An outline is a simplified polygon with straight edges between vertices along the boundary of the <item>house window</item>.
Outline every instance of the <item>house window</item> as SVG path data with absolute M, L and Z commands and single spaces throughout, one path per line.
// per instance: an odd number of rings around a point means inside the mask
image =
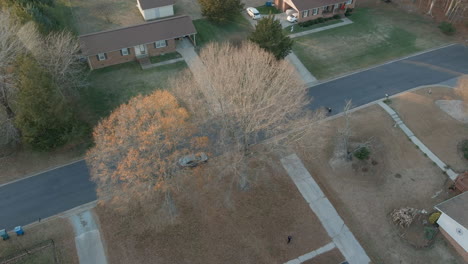
M 155 44 L 155 48 L 162 48 L 167 46 L 167 42 L 166 40 L 162 40 L 160 41 L 156 41 Z
M 123 48 L 125 49 L 121 49 L 121 54 L 122 56 L 126 56 L 130 54 L 130 52 L 128 48 Z
M 353 2 L 353 0 L 349 0 L 346 2 L 347 5 L 351 5 Z
M 339 8 L 339 4 L 335 4 L 334 7 L 334 9 L 338 9 Z
M 317 15 L 318 13 L 318 8 L 314 8 L 313 11 L 313 15 Z
M 107 58 L 107 57 L 106 53 L 99 53 L 97 56 L 98 60 L 101 61 L 108 59 Z
M 304 10 L 302 13 L 302 17 L 304 17 L 304 18 L 309 16 L 309 10 Z

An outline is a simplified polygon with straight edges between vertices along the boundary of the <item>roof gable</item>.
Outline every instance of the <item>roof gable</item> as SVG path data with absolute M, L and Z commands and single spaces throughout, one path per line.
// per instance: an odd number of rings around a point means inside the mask
M 175 0 L 137 0 L 141 8 L 141 9 L 146 10 L 144 9 L 149 9 L 166 6 L 175 4 Z
M 108 52 L 143 44 L 151 43 L 160 40 L 167 40 L 185 36 L 195 34 L 196 30 L 189 16 L 180 16 L 166 19 L 158 20 L 138 25 L 84 35 L 79 37 L 82 53 L 88 56 L 100 53 Z

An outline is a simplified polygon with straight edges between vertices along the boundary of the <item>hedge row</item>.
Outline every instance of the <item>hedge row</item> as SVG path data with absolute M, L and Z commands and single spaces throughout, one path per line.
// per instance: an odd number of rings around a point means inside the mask
M 341 16 L 337 14 L 332 17 L 323 18 L 323 17 L 318 18 L 313 20 L 310 20 L 303 22 L 298 23 L 299 26 L 302 27 L 308 27 L 317 24 L 323 23 L 327 21 L 336 19 L 340 19 L 341 17 Z

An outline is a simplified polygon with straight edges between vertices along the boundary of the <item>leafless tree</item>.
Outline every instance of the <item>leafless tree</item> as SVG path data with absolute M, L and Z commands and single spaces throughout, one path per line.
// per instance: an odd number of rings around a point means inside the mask
M 352 100 L 347 100 L 345 106 L 343 110 L 343 116 L 345 120 L 345 124 L 343 128 L 339 130 L 339 134 L 341 142 L 343 149 L 343 153 L 346 153 L 346 157 L 349 161 L 351 158 L 351 154 L 352 154 L 349 150 L 349 137 L 351 136 L 352 132 L 350 122 L 350 117 L 351 119 L 350 112 L 349 112 L 352 107 Z
M 0 134 L 3 139 L 1 143 L 17 142 L 19 139 L 19 133 L 14 125 L 15 111 L 14 113 L 15 96 L 17 92 L 14 82 L 14 74 L 12 66 L 22 49 L 22 46 L 20 41 L 16 35 L 20 27 L 13 19 L 9 13 L 4 11 L 0 11 L 0 105 L 1 109 L 0 114 Z
M 244 42 L 239 47 L 228 43 L 220 44 L 211 43 L 201 51 L 199 64 L 191 68 L 193 74 L 175 80 L 174 91 L 193 113 L 216 129 L 218 149 L 224 149 L 223 153 L 232 152 L 242 153 L 241 157 L 249 153 L 250 145 L 268 137 L 292 130 L 305 124 L 307 119 L 310 123 L 311 112 L 306 109 L 310 101 L 306 89 L 292 66 L 286 62 L 276 60 L 272 55 L 250 42 Z M 240 171 L 240 185 L 245 187 L 246 179 Z M 235 155 L 237 164 L 243 164 L 242 159 Z M 235 166 L 233 161 L 233 166 L 242 172 L 242 167 Z
M 36 59 L 40 65 L 50 73 L 56 86 L 65 98 L 77 97 L 77 89 L 87 85 L 86 81 L 84 68 L 78 54 L 80 47 L 78 41 L 70 32 L 64 31 L 51 33 L 46 36 L 41 35 L 34 23 L 28 23 L 21 28 L 18 35 L 23 44 Z

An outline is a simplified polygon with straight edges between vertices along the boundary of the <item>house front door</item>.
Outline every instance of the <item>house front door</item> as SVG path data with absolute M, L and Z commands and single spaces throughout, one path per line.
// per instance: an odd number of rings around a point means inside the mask
M 138 56 L 146 56 L 147 54 L 147 50 L 146 45 L 138 45 L 134 47 L 135 50 L 135 54 L 138 58 Z

